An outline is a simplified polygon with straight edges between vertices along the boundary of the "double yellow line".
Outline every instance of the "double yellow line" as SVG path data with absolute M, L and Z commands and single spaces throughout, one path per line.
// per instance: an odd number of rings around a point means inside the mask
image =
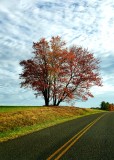
M 87 132 L 96 122 L 102 118 L 105 114 L 102 115 L 90 123 L 88 125 L 75 135 L 68 141 L 62 146 L 51 155 L 49 155 L 51 156 L 46 159 L 48 160 L 53 160 L 51 159 L 58 160 L 73 146 L 86 132 Z

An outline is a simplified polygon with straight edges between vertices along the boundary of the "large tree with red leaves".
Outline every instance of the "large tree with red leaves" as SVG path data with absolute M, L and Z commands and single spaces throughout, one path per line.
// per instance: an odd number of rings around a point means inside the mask
M 65 47 L 66 43 L 58 36 L 56 37 L 52 37 L 50 41 L 48 41 L 44 38 L 42 38 L 39 42 L 33 43 L 34 55 L 35 56 L 30 59 L 21 61 L 20 64 L 23 68 L 22 74 L 20 74 L 20 78 L 24 81 L 21 82 L 21 87 L 28 87 L 32 88 L 35 92 L 36 97 L 37 96 L 43 96 L 43 97 L 45 101 L 45 105 L 48 106 L 51 102 L 51 105 L 58 106 L 61 102 L 65 101 L 76 100 L 80 99 L 83 100 L 87 100 L 89 96 L 90 97 L 94 97 L 93 96 L 90 92 L 90 88 L 95 85 L 99 86 L 103 85 L 101 83 L 101 79 L 99 73 L 99 59 L 95 58 L 92 53 L 91 53 L 87 50 L 82 48 L 82 47 L 73 46 L 69 48 L 69 49 Z

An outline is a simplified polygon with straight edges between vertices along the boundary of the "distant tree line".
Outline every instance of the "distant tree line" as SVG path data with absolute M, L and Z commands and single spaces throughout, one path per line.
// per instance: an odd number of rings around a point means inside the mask
M 101 110 L 114 111 L 114 104 L 113 103 L 111 104 L 108 102 L 102 101 L 100 106 L 101 108 Z

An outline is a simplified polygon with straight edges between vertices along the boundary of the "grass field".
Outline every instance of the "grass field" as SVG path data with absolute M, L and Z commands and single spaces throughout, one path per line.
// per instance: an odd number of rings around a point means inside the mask
M 103 111 L 92 109 L 88 109 L 72 107 L 43 107 L 25 106 L 1 106 L 0 109 L 0 142 L 15 138 L 20 136 L 25 135 L 32 132 L 40 130 L 44 128 L 58 124 L 70 120 L 77 118 L 81 116 L 89 115 L 90 114 L 94 114 Z
M 37 108 L 41 108 L 43 106 L 0 106 L 0 113 L 3 112 L 12 112 L 19 111 L 28 110 L 31 109 L 29 110 Z

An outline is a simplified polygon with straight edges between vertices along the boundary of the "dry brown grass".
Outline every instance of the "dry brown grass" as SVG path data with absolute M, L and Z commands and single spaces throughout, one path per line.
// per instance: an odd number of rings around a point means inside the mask
M 74 119 L 81 116 L 85 116 L 86 115 L 96 113 L 101 111 L 96 110 L 79 108 L 73 107 L 44 107 L 36 108 L 30 107 L 23 110 L 14 109 L 14 112 L 11 107 L 11 113 L 8 108 L 8 112 L 0 112 L 0 142 L 5 141 L 9 139 L 15 138 L 19 136 L 27 134 L 41 129 L 54 125 L 70 120 Z
M 32 109 L 14 112 L 2 113 L 0 113 L 0 132 L 4 132 L 5 131 L 14 129 L 18 127 L 30 126 L 36 124 L 40 123 L 39 124 L 43 123 L 47 121 L 50 121 L 69 117 L 69 118 L 73 116 L 78 116 L 84 114 L 86 113 L 84 112 L 88 112 L 91 110 L 87 109 L 81 109 L 73 107 L 43 107 L 41 108 L 36 108 Z

